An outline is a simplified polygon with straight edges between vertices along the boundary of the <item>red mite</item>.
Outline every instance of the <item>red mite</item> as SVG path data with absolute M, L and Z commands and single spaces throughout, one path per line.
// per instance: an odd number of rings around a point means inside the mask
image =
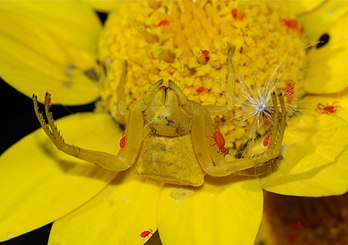
M 238 12 L 236 8 L 233 8 L 231 11 L 232 16 L 235 18 L 237 18 L 238 14 Z
M 237 12 L 239 11 L 235 8 L 234 7 L 231 11 L 231 13 L 234 19 L 241 20 L 245 19 L 244 18 L 244 15 Z
M 153 230 L 151 229 L 143 231 L 140 233 L 140 237 L 144 238 L 148 237 L 148 236 L 153 234 Z
M 120 143 L 119 144 L 121 149 L 123 149 L 126 145 L 126 136 L 124 135 L 123 134 L 121 140 L 120 138 Z
M 164 26 L 169 24 L 169 21 L 166 19 L 162 19 L 158 24 L 157 26 L 160 27 L 160 26 Z
M 263 146 L 266 146 L 264 147 L 268 146 L 270 139 L 270 134 L 267 134 L 263 141 Z
M 286 19 L 288 20 L 284 20 L 284 23 L 288 28 L 293 29 L 297 29 L 298 25 L 298 21 L 295 19 Z
M 210 58 L 209 55 L 209 51 L 207 50 L 201 50 L 201 51 L 204 56 L 205 61 L 208 62 Z
M 225 156 L 229 153 L 229 149 L 225 148 L 225 140 L 222 134 L 218 128 L 217 128 L 214 133 L 212 137 L 214 139 L 215 143 L 210 146 L 212 146 L 217 145 L 219 149 L 218 153 L 219 153 Z
M 318 103 L 316 110 L 317 111 L 321 113 L 322 114 L 331 114 L 336 112 L 337 108 L 338 107 L 334 105 L 335 103 L 333 105 L 329 105 L 327 102 L 326 105 L 322 104 L 323 103 Z
M 205 87 L 203 86 L 201 86 L 197 88 L 196 91 L 196 92 L 200 94 L 201 93 L 205 92 Z
M 291 102 L 294 97 L 295 90 L 294 92 L 295 87 L 295 83 L 293 82 L 289 82 L 287 85 L 287 86 L 284 91 L 285 96 L 287 99 L 287 101 Z
M 299 22 L 295 19 L 286 19 L 282 21 L 287 28 L 297 30 L 301 33 L 305 32 L 304 31 L 304 27 L 299 25 Z

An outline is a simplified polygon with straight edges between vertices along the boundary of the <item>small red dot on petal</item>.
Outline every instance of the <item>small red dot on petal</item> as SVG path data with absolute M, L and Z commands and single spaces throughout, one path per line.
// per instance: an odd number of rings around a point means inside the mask
M 150 234 L 151 236 L 153 232 L 152 229 L 147 230 L 143 231 L 140 233 L 140 237 L 145 238 L 149 236 Z

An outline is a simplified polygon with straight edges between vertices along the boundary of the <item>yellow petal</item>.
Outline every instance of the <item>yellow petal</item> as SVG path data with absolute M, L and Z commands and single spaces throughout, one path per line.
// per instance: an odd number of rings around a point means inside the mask
M 346 88 L 348 84 L 347 75 L 346 75 L 348 51 L 348 41 L 347 37 L 348 33 L 348 12 L 340 18 L 334 23 L 327 28 L 322 30 L 320 33 L 316 34 L 314 40 L 311 42 L 315 45 L 308 51 L 308 70 L 306 74 L 306 81 L 304 84 L 304 88 L 311 93 L 334 93 L 339 92 Z M 325 33 L 329 35 L 329 40 L 325 45 L 319 48 L 316 47 L 315 42 Z M 346 4 L 347 8 L 348 4 Z
M 38 130 L 26 137 L 6 151 L 0 158 L 0 171 L 2 175 L 0 179 L 0 241 L 12 238 L 49 223 L 65 215 L 87 201 L 104 188 L 107 183 L 113 179 L 116 173 L 107 171 L 98 167 L 81 161 L 60 152 L 56 149 L 41 129 Z M 57 121 L 59 126 L 67 141 L 83 147 L 113 152 L 118 150 L 117 140 L 122 136 L 118 127 L 111 118 L 103 114 L 91 113 L 84 113 L 70 116 Z
M 269 178 L 265 178 L 262 182 L 263 187 L 268 191 L 280 194 L 288 195 L 316 197 L 324 196 L 339 195 L 346 193 L 348 190 L 348 184 L 347 180 L 348 172 L 348 149 L 346 148 L 338 157 L 337 161 L 329 163 L 325 166 L 321 168 L 317 168 L 311 171 L 305 172 L 302 174 L 290 174 L 286 175 L 286 171 L 282 170 L 283 172 Z M 294 164 L 289 161 L 284 161 L 282 165 L 288 164 L 290 169 Z M 302 162 L 297 163 L 301 164 Z
M 167 187 L 162 191 L 159 204 L 158 223 L 160 237 L 163 244 L 252 244 L 255 238 L 261 221 L 263 204 L 263 198 L 259 180 L 233 181 L 232 177 L 217 180 L 211 180 L 214 178 L 207 178 L 206 182 L 202 188 Z
M 112 11 L 117 5 L 121 3 L 121 1 L 111 0 L 82 0 L 87 3 L 91 6 L 97 10 L 107 12 Z
M 343 152 L 347 145 L 348 123 L 342 119 L 333 115 L 322 114 L 308 111 L 294 120 L 290 121 L 285 133 L 283 159 L 278 170 L 262 180 L 261 182 L 264 188 L 269 191 L 281 194 L 304 196 L 320 196 L 341 194 L 348 190 L 347 180 L 348 172 L 348 163 L 347 152 Z
M 303 14 L 312 11 L 320 6 L 326 0 L 308 0 L 304 1 L 298 0 L 278 0 L 278 2 L 282 4 L 287 6 L 292 12 L 298 14 Z M 269 0 L 270 3 L 274 2 L 274 0 Z
M 302 25 L 304 25 L 306 37 L 313 41 L 313 39 L 319 36 L 326 31 L 333 24 L 339 21 L 342 15 L 344 15 L 348 9 L 348 5 L 346 1 L 336 0 L 329 0 L 331 1 L 324 0 L 318 1 L 320 0 L 315 0 L 313 1 L 298 1 L 293 3 L 299 3 L 299 6 L 308 6 L 307 11 L 299 13 L 299 17 Z M 311 4 L 314 2 L 319 4 Z M 318 39 L 314 39 L 315 41 Z
M 139 176 L 133 173 L 120 174 L 98 195 L 86 204 L 69 215 L 57 221 L 53 225 L 49 241 L 50 244 L 101 244 L 105 245 L 110 244 L 142 244 L 146 242 L 157 229 L 156 214 L 157 210 L 157 206 L 160 190 L 160 186 L 152 182 L 146 181 Z M 143 231 L 143 237 L 140 235 Z
M 0 15 L 5 21 L 0 21 L 0 73 L 1 77 L 21 92 L 29 96 L 34 93 L 43 95 L 47 90 L 56 96 L 55 102 L 66 104 L 83 104 L 95 100 L 98 96 L 98 76 L 100 69 L 96 62 L 97 50 L 97 45 L 101 24 L 93 11 L 84 4 L 70 1 L 0 1 Z

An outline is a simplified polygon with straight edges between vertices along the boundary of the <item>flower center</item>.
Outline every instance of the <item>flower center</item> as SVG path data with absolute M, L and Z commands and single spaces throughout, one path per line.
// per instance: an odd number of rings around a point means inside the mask
M 122 73 L 122 62 L 128 60 L 128 70 L 125 87 L 127 108 L 131 108 L 134 102 L 142 97 L 150 85 L 160 79 L 171 79 L 180 87 L 189 99 L 201 104 L 219 106 L 227 104 L 226 91 L 228 87 L 227 80 L 227 55 L 229 48 L 233 48 L 232 62 L 235 85 L 234 100 L 236 105 L 229 114 L 213 116 L 213 121 L 223 134 L 226 140 L 226 147 L 238 152 L 256 137 L 262 138 L 270 128 L 269 117 L 271 110 L 270 95 L 272 91 L 284 91 L 288 108 L 296 108 L 297 100 L 303 95 L 301 83 L 303 79 L 303 69 L 305 61 L 305 42 L 303 36 L 303 28 L 291 13 L 285 8 L 274 3 L 270 4 L 234 0 L 236 1 L 131 1 L 121 4 L 109 17 L 100 41 L 100 59 L 106 69 L 106 77 L 102 95 L 101 107 L 115 116 L 117 97 L 117 89 Z

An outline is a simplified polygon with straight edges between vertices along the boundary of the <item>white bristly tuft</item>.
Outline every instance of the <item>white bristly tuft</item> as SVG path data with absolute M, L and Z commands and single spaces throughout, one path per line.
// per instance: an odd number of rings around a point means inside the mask
M 241 99 L 236 98 L 236 106 L 242 109 L 241 115 L 237 116 L 237 121 L 246 121 L 253 120 L 253 124 L 250 130 L 249 135 L 249 140 L 246 147 L 243 149 L 242 156 L 251 148 L 254 144 L 255 139 L 259 131 L 262 126 L 267 121 L 272 124 L 272 114 L 274 110 L 271 99 L 271 95 L 276 89 L 280 81 L 281 81 L 279 72 L 278 72 L 281 65 L 278 65 L 267 80 L 263 87 L 260 87 L 258 82 L 254 78 L 254 82 L 252 86 L 248 86 L 244 81 L 243 77 L 239 75 L 239 83 L 240 87 Z

